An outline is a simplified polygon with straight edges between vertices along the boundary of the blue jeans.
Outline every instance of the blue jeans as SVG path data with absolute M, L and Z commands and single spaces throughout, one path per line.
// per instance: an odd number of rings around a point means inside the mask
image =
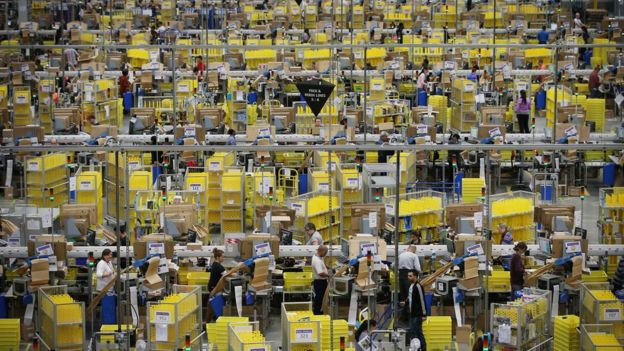
M 422 327 L 423 317 L 410 317 L 409 323 L 408 342 L 408 346 L 413 338 L 418 338 L 421 344 L 421 351 L 426 351 L 426 343 Z

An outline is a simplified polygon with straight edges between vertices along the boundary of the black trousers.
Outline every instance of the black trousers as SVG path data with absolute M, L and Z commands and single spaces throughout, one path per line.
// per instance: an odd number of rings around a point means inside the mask
M 313 312 L 315 315 L 319 315 L 323 314 L 322 308 L 324 295 L 328 285 L 328 281 L 324 279 L 317 279 L 313 281 Z
M 399 301 L 406 301 L 410 283 L 409 282 L 407 277 L 410 270 L 406 269 L 399 269 L 399 280 L 400 288 L 399 297 Z
M 520 132 L 521 133 L 530 133 L 529 126 L 529 115 L 527 114 L 523 114 L 519 113 L 515 116 L 517 116 Z

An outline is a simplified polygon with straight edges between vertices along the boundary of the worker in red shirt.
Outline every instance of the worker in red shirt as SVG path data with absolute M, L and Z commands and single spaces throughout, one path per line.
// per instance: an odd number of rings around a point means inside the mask
M 197 59 L 197 63 L 196 66 L 198 70 L 200 75 L 203 75 L 204 70 L 205 72 L 206 67 L 201 56 L 200 55 Z
M 601 67 L 597 65 L 592 72 L 589 77 L 589 81 L 588 85 L 590 93 L 590 98 L 599 98 L 600 96 L 599 87 L 601 83 L 600 78 L 599 72 Z
M 122 95 L 130 90 L 130 83 L 127 70 L 123 70 L 122 72 L 122 76 L 120 76 L 118 80 L 119 90 L 119 94 L 121 97 Z

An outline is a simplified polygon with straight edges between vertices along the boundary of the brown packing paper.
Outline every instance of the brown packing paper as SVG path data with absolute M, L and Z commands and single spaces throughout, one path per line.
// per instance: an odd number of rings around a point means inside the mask
M 263 290 L 271 288 L 272 286 L 267 280 L 269 272 L 269 258 L 262 258 L 254 261 L 255 266 L 254 271 L 254 275 L 252 280 L 250 284 L 254 289 L 259 290 Z
M 164 287 L 164 282 L 158 274 L 158 267 L 160 263 L 160 257 L 152 257 L 148 262 L 148 268 L 145 274 L 144 286 L 145 286 L 151 290 L 155 290 Z
M 37 259 L 31 261 L 31 285 L 39 286 L 48 284 L 49 280 L 49 262 L 47 258 Z

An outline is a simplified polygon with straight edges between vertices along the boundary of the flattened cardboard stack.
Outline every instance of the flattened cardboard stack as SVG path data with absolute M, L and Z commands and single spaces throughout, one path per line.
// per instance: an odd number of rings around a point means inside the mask
M 255 260 L 254 276 L 250 284 L 254 289 L 259 290 L 264 290 L 272 288 L 272 286 L 267 280 L 269 272 L 269 258 L 263 258 Z
M 464 259 L 464 278 L 460 279 L 459 284 L 460 284 L 467 289 L 474 289 L 480 286 L 480 279 L 478 269 L 478 257 L 474 256 Z

